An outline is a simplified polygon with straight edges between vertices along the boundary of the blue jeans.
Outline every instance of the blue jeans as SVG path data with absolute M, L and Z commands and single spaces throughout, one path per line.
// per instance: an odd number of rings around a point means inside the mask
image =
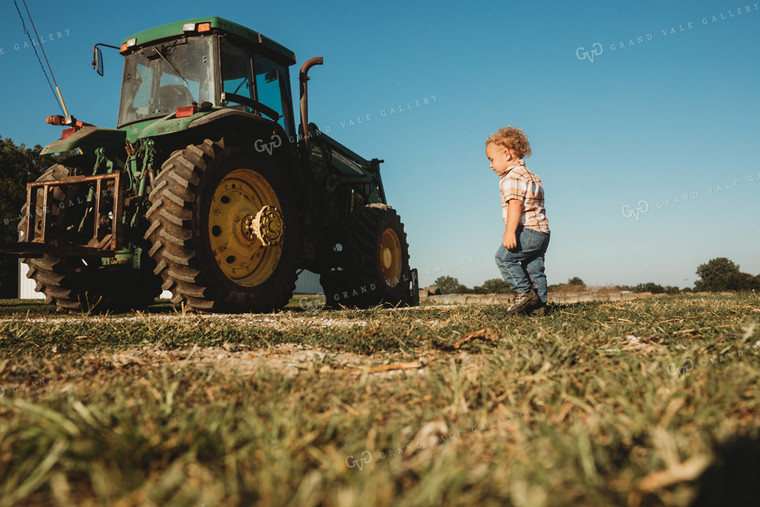
M 547 283 L 545 274 L 544 259 L 549 242 L 550 234 L 519 226 L 516 232 L 517 244 L 516 249 L 508 250 L 501 244 L 494 258 L 504 280 L 510 283 L 512 290 L 518 293 L 529 293 L 532 286 L 535 286 L 536 293 L 543 304 L 547 303 Z

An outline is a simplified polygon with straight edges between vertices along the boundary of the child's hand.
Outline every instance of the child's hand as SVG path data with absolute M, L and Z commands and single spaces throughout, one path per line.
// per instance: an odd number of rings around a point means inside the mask
M 514 250 L 517 246 L 516 231 L 518 227 L 520 218 L 523 210 L 523 201 L 516 199 L 510 199 L 508 202 L 507 218 L 504 237 L 503 238 L 503 246 L 509 250 Z
M 505 231 L 503 238 L 503 246 L 509 250 L 512 250 L 516 248 L 517 244 L 516 236 L 515 232 Z

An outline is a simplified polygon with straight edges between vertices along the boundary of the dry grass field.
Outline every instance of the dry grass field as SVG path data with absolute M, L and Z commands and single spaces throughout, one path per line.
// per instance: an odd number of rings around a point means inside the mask
M 57 314 L 37 302 L 10 300 L 0 302 L 0 505 L 329 505 L 517 505 L 745 505 L 759 494 L 755 473 L 760 452 L 760 297 L 754 295 L 666 296 L 626 302 L 555 305 L 549 317 L 506 316 L 494 305 L 322 311 L 316 300 L 294 300 L 292 309 L 268 315 L 203 315 L 183 313 L 165 303 L 140 314 L 73 316 Z

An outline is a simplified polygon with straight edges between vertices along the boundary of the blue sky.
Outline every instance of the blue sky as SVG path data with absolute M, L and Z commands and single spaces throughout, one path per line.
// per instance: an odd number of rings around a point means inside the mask
M 116 52 L 105 52 L 106 76 L 100 79 L 90 68 L 93 43 L 117 44 L 133 33 L 168 22 L 210 15 L 221 16 L 255 29 L 295 51 L 299 65 L 311 56 L 323 56 L 326 64 L 310 71 L 310 120 L 362 156 L 384 158 L 383 175 L 389 202 L 400 212 L 408 234 L 412 264 L 419 269 L 423 285 L 447 274 L 471 286 L 499 276 L 493 258 L 503 232 L 496 175 L 488 168 L 483 142 L 490 133 L 507 124 L 522 127 L 528 134 L 534 153 L 527 166 L 543 178 L 552 237 L 546 263 L 550 284 L 578 275 L 590 285 L 631 284 L 648 281 L 684 287 L 694 283 L 696 266 L 714 257 L 727 256 L 751 274 L 760 273 L 760 237 L 757 222 L 760 211 L 760 70 L 760 6 L 757 2 L 677 0 L 661 1 L 534 2 L 490 1 L 450 2 L 213 2 L 129 2 L 129 9 L 104 8 L 104 2 L 26 0 L 69 109 L 80 120 L 111 128 L 116 122 L 122 60 Z M 12 0 L 0 4 L 0 135 L 28 145 L 45 144 L 58 138 L 60 129 L 44 124 L 45 116 L 60 113 L 32 50 L 23 46 L 26 39 Z

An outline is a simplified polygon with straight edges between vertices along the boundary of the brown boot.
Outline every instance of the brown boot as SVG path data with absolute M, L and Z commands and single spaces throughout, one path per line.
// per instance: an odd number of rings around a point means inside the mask
M 547 305 L 539 302 L 537 306 L 533 307 L 529 312 L 529 315 L 534 316 L 540 316 L 542 317 L 548 315 L 548 310 Z
M 537 295 L 532 288 L 528 293 L 517 294 L 515 300 L 507 307 L 506 312 L 508 314 L 525 313 L 540 303 L 540 301 Z

